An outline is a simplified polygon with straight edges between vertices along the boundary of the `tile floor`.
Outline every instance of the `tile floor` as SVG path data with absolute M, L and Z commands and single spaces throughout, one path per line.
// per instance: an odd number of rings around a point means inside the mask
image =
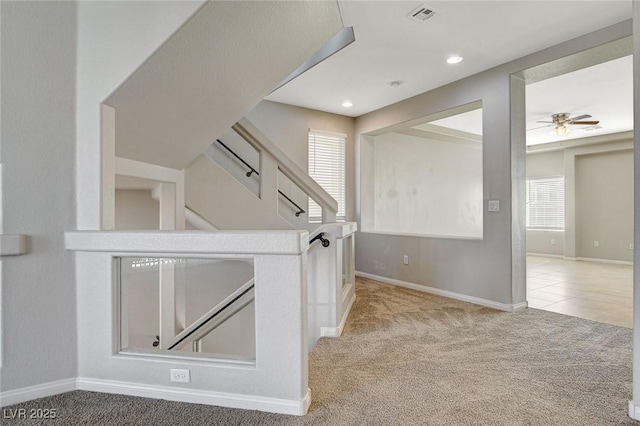
M 527 256 L 527 300 L 530 307 L 612 324 L 632 328 L 633 282 L 632 266 L 593 262 L 575 261 L 532 256 Z

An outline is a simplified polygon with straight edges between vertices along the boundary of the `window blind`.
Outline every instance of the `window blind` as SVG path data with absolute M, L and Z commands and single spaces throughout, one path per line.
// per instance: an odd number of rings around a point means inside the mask
M 337 220 L 346 221 L 345 196 L 345 147 L 346 135 L 328 133 L 309 130 L 308 153 L 308 173 L 320 186 L 338 202 Z M 313 200 L 309 198 L 309 222 L 320 222 L 322 217 L 322 208 Z
M 564 229 L 565 225 L 564 208 L 565 195 L 564 194 L 564 177 L 553 177 L 551 178 L 539 178 L 527 180 L 527 208 L 526 227 L 531 228 L 556 229 Z

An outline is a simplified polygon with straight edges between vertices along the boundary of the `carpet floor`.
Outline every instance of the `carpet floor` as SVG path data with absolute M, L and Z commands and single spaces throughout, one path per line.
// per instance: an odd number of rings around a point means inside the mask
M 425 425 L 605 425 L 638 424 L 627 417 L 627 402 L 631 397 L 632 333 L 629 329 L 530 308 L 520 313 L 508 313 L 360 278 L 356 283 L 357 297 L 342 337 L 338 339 L 322 338 L 310 356 L 310 385 L 313 400 L 308 416 L 296 417 L 143 398 L 78 391 L 32 401 L 7 408 L 56 408 L 58 418 L 40 424 L 81 425 Z M 38 424 L 34 421 L 3 420 L 2 424 Z

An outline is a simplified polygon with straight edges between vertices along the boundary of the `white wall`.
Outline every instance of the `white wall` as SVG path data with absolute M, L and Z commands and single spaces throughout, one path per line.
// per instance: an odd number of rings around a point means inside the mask
M 0 142 L 2 165 L 2 228 L 5 233 L 27 234 L 31 238 L 28 255 L 2 258 L 1 302 L 3 354 L 0 375 L 0 391 L 5 391 L 75 377 L 77 373 L 75 286 L 73 255 L 64 249 L 64 232 L 75 228 L 75 154 L 76 4 L 72 2 L 2 2 L 0 6 L 1 26 L 1 105 Z
M 151 197 L 151 190 L 125 190 L 121 189 L 115 191 L 115 230 L 159 230 L 159 203 Z
M 374 187 L 375 194 L 374 227 L 372 231 L 470 238 L 482 238 L 482 145 L 473 146 L 441 141 L 392 132 L 375 138 L 373 146 L 374 165 L 373 176 L 368 176 Z

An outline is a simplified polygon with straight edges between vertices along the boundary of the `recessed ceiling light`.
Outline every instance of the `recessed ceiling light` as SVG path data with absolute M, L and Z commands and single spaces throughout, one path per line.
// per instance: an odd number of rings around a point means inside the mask
M 445 61 L 450 64 L 455 64 L 460 63 L 463 59 L 462 57 L 457 55 L 452 55 L 454 56 L 451 56 Z
M 352 107 L 353 105 L 354 104 L 350 101 L 347 100 L 342 103 L 342 105 L 343 107 L 348 108 Z

